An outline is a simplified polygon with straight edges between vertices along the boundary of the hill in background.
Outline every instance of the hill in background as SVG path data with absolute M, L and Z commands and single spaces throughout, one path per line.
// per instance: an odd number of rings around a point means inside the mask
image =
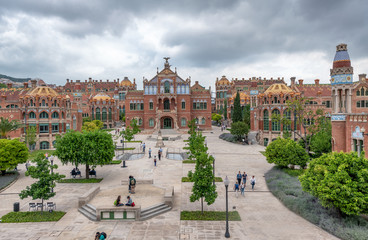
M 30 78 L 19 78 L 11 77 L 6 75 L 0 74 L 0 78 L 3 78 L 8 79 L 14 82 L 20 82 L 20 83 L 24 82 L 28 82 L 28 81 L 32 79 Z

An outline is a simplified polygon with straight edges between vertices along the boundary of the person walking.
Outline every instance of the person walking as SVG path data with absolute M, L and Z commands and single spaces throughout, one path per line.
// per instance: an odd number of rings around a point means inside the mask
M 161 160 L 161 153 L 159 149 L 158 152 L 158 159 Z
M 239 171 L 238 175 L 237 173 L 237 177 L 238 185 L 240 185 L 241 184 L 242 176 L 241 172 Z
M 146 146 L 145 143 L 143 143 L 142 148 L 143 152 L 145 153 Z
M 28 170 L 28 166 L 29 168 L 30 164 L 28 160 L 25 165 L 27 172 Z
M 251 180 L 250 178 L 250 183 L 252 187 L 253 192 L 254 191 L 254 187 L 256 183 L 256 181 L 255 176 L 252 176 Z
M 157 160 L 155 155 L 154 157 L 154 164 L 155 168 L 157 164 Z
M 129 185 L 129 193 L 131 193 L 131 179 L 134 177 L 130 176 L 129 177 L 129 181 L 128 179 L 129 183 L 128 182 Z
M 239 186 L 238 182 L 235 182 L 234 189 L 236 198 L 237 196 L 238 198 Z
M 161 158 L 163 158 L 163 150 L 160 146 L 159 152 L 160 151 Z
M 135 189 L 136 181 L 134 177 L 132 176 L 131 180 L 130 178 L 131 191 L 130 192 L 131 194 L 135 194 Z
M 149 148 L 149 158 L 151 158 L 151 154 L 152 152 L 151 148 Z
M 244 185 L 246 185 L 247 175 L 245 171 L 242 175 L 242 177 Z
M 243 183 L 241 183 L 240 188 L 241 194 L 244 198 L 245 184 Z

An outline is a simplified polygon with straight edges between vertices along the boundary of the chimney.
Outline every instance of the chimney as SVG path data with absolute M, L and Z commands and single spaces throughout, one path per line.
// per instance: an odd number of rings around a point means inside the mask
M 299 85 L 303 85 L 303 79 L 299 79 L 299 81 L 298 79 Z
M 37 84 L 37 80 L 31 80 L 31 85 L 32 89 L 35 88 L 36 88 Z
M 70 80 L 71 83 L 73 83 L 73 80 Z
M 67 80 L 67 83 L 69 83 L 69 79 L 65 79 Z
M 119 78 L 117 78 L 117 82 L 119 83 Z
M 273 77 L 271 77 L 271 80 L 273 80 Z
M 107 82 L 109 82 L 109 79 L 107 79 Z
M 87 83 L 87 80 L 85 80 L 85 83 Z
M 366 79 L 366 74 L 359 74 L 359 81 L 365 81 Z
M 99 81 L 102 82 L 102 80 Z
M 315 79 L 315 85 L 318 86 L 319 84 L 320 79 L 319 81 L 319 79 Z
M 114 83 L 116 83 L 116 80 L 114 78 Z
M 12 85 L 12 83 L 7 83 L 7 87 L 8 89 L 12 88 L 13 83 Z
M 89 77 L 89 81 L 92 81 L 92 79 L 93 78 Z
M 29 88 L 28 87 L 28 82 L 24 82 L 23 84 L 25 89 Z
M 291 86 L 294 86 L 295 84 L 296 77 L 292 77 L 290 78 L 291 82 Z

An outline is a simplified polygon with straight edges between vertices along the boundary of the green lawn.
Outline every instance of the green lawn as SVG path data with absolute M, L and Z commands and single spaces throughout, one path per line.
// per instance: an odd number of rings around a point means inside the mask
M 0 190 L 6 187 L 12 183 L 12 182 L 16 180 L 19 174 L 18 171 L 8 171 L 4 174 L 6 175 L 1 175 L 0 173 Z
M 133 150 L 136 148 L 134 147 L 130 147 L 128 148 L 123 148 L 125 149 L 121 148 L 117 148 L 114 150 Z
M 183 160 L 182 162 L 185 164 L 192 164 L 196 162 L 195 160 Z
M 110 162 L 109 165 L 118 164 L 119 164 L 123 161 L 119 160 L 114 160 Z
M 186 177 L 182 177 L 182 182 L 193 182 L 190 178 Z M 215 182 L 223 182 L 222 178 L 220 177 L 215 177 Z
M 137 140 L 133 141 L 124 141 L 124 143 L 142 143 L 142 141 L 140 140 Z
M 83 178 L 72 178 L 70 179 L 63 179 L 58 182 L 61 183 L 98 183 L 102 181 L 104 179 L 102 178 L 91 178 L 87 179 Z
M 210 221 L 225 221 L 226 219 L 226 212 L 224 211 L 205 211 L 204 210 L 203 215 L 201 211 L 182 211 L 181 214 L 181 220 L 191 220 Z M 241 221 L 240 214 L 236 211 L 229 211 L 228 216 L 229 214 L 229 221 Z
M 28 158 L 29 160 L 33 160 L 39 153 L 44 153 L 42 154 L 48 153 L 48 156 L 52 156 L 50 155 L 54 154 L 55 150 L 36 150 L 32 152 L 31 151 Z
M 1 218 L 1 222 L 4 223 L 11 223 L 30 222 L 42 222 L 57 221 L 61 219 L 65 214 L 65 212 L 57 211 L 50 212 L 46 211 L 42 212 L 11 212 L 5 215 Z

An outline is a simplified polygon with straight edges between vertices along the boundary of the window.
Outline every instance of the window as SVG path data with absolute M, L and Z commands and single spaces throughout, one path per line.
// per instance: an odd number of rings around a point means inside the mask
M 101 120 L 100 113 L 100 108 L 96 108 L 96 120 Z
M 149 127 L 154 127 L 154 119 L 152 118 L 150 119 L 149 120 Z
M 361 90 L 360 95 L 363 96 L 364 96 L 364 92 L 365 92 L 363 88 L 361 88 Z
M 49 133 L 49 125 L 47 124 L 40 124 L 39 127 L 39 132 L 42 133 Z
M 49 149 L 49 142 L 45 141 L 44 141 L 40 143 L 40 149 Z
M 103 108 L 102 111 L 102 121 L 106 121 L 107 119 L 107 113 L 106 108 Z
M 165 99 L 164 102 L 164 110 L 170 110 L 170 103 L 168 99 Z
M 185 101 L 182 101 L 181 104 L 181 108 L 184 109 L 186 108 L 185 103 Z
M 181 120 L 181 126 L 184 127 L 186 126 L 186 120 L 187 119 L 183 118 Z
M 53 120 L 54 119 L 58 119 L 59 117 L 59 116 L 58 112 L 53 112 L 52 115 Z
M 46 106 L 46 104 L 45 100 L 42 100 L 42 102 L 41 106 Z
M 268 146 L 268 140 L 269 142 L 268 138 L 264 138 L 264 146 Z
M 47 119 L 48 117 L 48 113 L 46 112 L 41 112 L 40 114 L 40 118 L 43 119 Z
M 268 110 L 264 110 L 263 122 L 264 128 L 263 127 L 264 131 L 269 131 L 269 114 Z
M 112 110 L 113 109 L 109 108 L 108 113 L 108 118 L 110 122 L 112 119 Z
M 357 101 L 356 104 L 357 108 L 360 108 L 360 101 Z
M 166 81 L 164 84 L 164 93 L 170 93 L 170 85 L 169 81 Z
M 149 102 L 149 109 L 152 110 L 153 110 L 153 102 Z
M 287 109 L 286 109 L 283 114 L 283 117 L 288 120 L 289 123 L 290 121 L 290 124 L 284 124 L 283 126 L 283 130 L 285 130 L 290 131 L 291 129 L 291 114 L 289 110 Z
M 30 120 L 31 119 L 35 119 L 36 118 L 36 114 L 34 112 L 30 112 L 29 115 Z
M 273 120 L 272 123 L 272 131 L 280 131 L 280 121 L 276 120 Z M 280 111 L 278 109 L 274 109 L 272 112 L 272 116 L 273 115 L 279 116 L 280 115 Z
M 64 119 L 64 112 L 62 112 L 62 119 Z
M 205 125 L 205 118 L 202 118 L 201 120 L 201 124 L 204 125 Z
M 54 100 L 54 102 L 53 106 L 56 107 L 57 105 L 57 100 Z
M 126 93 L 122 92 L 120 93 L 119 94 L 119 100 L 124 100 L 125 98 L 125 94 Z
M 59 132 L 59 124 L 58 123 L 54 123 L 53 125 L 52 123 L 52 132 Z
M 138 121 L 138 125 L 141 126 L 142 126 L 143 122 L 142 118 L 139 118 Z
M 73 130 L 77 130 L 77 124 L 75 114 L 73 117 Z

